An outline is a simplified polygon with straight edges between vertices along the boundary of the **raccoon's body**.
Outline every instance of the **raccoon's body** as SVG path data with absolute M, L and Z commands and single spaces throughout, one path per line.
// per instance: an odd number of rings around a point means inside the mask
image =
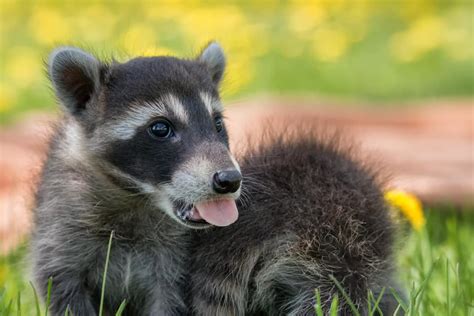
M 217 90 L 224 71 L 225 59 L 219 46 L 212 42 L 195 61 L 169 57 L 139 58 L 124 64 L 103 64 L 91 55 L 74 48 L 62 48 L 52 54 L 49 64 L 50 79 L 66 112 L 52 141 L 37 195 L 36 224 L 32 240 L 32 254 L 36 284 L 44 298 L 49 277 L 53 279 L 51 313 L 62 316 L 67 308 L 75 315 L 93 315 L 98 312 L 108 240 L 113 230 L 113 238 L 106 281 L 104 307 L 106 314 L 113 314 L 126 299 L 125 315 L 310 315 L 314 313 L 315 290 L 319 290 L 323 306 L 327 309 L 335 294 L 340 297 L 340 312 L 347 315 L 350 311 L 333 279 L 338 281 L 355 305 L 362 311 L 367 307 L 367 290 L 379 293 L 385 288 L 393 287 L 391 258 L 393 228 L 374 174 L 351 159 L 350 154 L 343 152 L 335 139 L 320 139 L 314 133 L 296 132 L 279 132 L 259 145 L 253 146 L 236 161 L 230 153 Z M 385 294 L 379 306 L 383 312 L 393 312 L 397 304 L 391 296 Z
M 319 290 L 326 312 L 334 295 L 342 296 L 331 276 L 340 282 L 346 292 L 362 314 L 366 311 L 368 289 L 379 294 L 384 287 L 397 289 L 397 284 L 392 279 L 392 248 L 393 228 L 373 172 L 353 161 L 349 152 L 343 150 L 338 137 L 320 138 L 315 134 L 287 131 L 290 135 L 272 131 L 262 144 L 250 148 L 239 161 L 243 176 L 243 197 L 239 202 L 239 221 L 227 227 L 198 231 L 193 254 L 192 293 L 193 305 L 204 315 L 315 315 L 315 289 Z M 391 315 L 397 306 L 396 300 L 387 295 L 380 305 L 385 314 Z M 348 305 L 342 301 L 339 312 L 344 315 L 352 314 Z

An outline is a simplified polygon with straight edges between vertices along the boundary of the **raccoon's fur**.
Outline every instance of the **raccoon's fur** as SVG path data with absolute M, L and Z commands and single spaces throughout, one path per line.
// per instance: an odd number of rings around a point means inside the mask
M 33 268 L 36 286 L 45 298 L 48 278 L 53 278 L 51 313 L 63 316 L 67 308 L 75 315 L 94 315 L 98 313 L 102 280 L 109 236 L 114 232 L 105 290 L 105 313 L 112 316 L 123 300 L 127 301 L 124 315 L 314 315 L 315 290 L 319 290 L 325 310 L 336 294 L 340 297 L 340 314 L 350 314 L 350 309 L 332 278 L 337 280 L 355 305 L 364 313 L 369 289 L 376 294 L 395 286 L 392 276 L 393 227 L 374 173 L 352 160 L 335 139 L 322 139 L 310 132 L 280 132 L 251 147 L 236 161 L 229 152 L 228 137 L 223 123 L 218 88 L 224 71 L 225 59 L 219 44 L 211 43 L 195 60 L 184 60 L 171 57 L 136 58 L 126 63 L 104 63 L 82 50 L 67 47 L 57 49 L 49 59 L 49 73 L 64 114 L 51 143 L 38 191 L 32 247 Z M 397 305 L 391 294 L 383 296 L 379 307 L 386 313 L 392 313 Z M 240 171 L 243 176 L 241 189 Z

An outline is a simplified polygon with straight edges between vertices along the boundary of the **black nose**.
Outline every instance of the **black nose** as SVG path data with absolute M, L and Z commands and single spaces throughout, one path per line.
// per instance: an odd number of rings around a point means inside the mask
M 241 173 L 238 170 L 232 169 L 230 170 L 224 170 L 216 172 L 213 177 L 213 188 L 216 193 L 224 194 L 227 193 L 232 193 L 236 192 L 239 188 L 241 183 L 242 177 Z

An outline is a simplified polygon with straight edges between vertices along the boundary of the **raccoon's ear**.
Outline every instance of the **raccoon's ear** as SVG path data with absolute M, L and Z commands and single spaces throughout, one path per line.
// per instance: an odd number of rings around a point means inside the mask
M 50 55 L 48 63 L 48 69 L 50 78 L 57 96 L 65 107 L 73 114 L 75 114 L 85 109 L 88 102 L 99 90 L 100 86 L 100 81 L 101 63 L 92 55 L 74 47 L 62 47 L 53 51 Z
M 204 48 L 198 58 L 198 60 L 206 64 L 211 74 L 212 80 L 218 86 L 221 81 L 225 70 L 226 60 L 223 50 L 217 42 L 211 42 Z

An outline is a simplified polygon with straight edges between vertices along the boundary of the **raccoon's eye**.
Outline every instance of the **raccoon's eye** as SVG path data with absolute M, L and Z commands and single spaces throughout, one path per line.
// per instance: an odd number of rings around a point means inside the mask
M 164 120 L 160 120 L 151 124 L 148 129 L 149 132 L 152 136 L 160 138 L 168 138 L 174 135 L 171 125 L 170 124 L 170 123 Z
M 223 121 L 222 117 L 218 117 L 220 116 L 214 118 L 215 125 L 215 129 L 216 127 L 217 132 L 221 132 L 223 129 Z

